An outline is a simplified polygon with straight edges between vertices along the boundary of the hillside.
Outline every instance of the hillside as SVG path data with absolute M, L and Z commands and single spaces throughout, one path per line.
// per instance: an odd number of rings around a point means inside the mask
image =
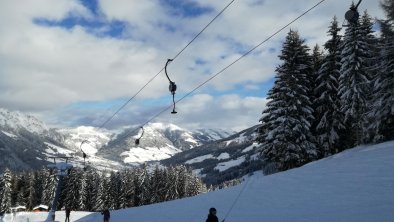
M 302 167 L 264 177 L 260 172 L 256 172 L 253 176 L 246 178 L 244 182 L 237 186 L 188 198 L 157 204 L 115 211 L 111 212 L 111 222 L 135 221 L 146 222 L 161 222 L 185 221 L 198 222 L 205 221 L 208 209 L 213 206 L 218 210 L 219 221 L 225 218 L 227 222 L 246 221 L 260 221 L 281 222 L 285 221 L 302 222 L 353 222 L 369 222 L 373 221 L 390 222 L 394 220 L 394 191 L 393 187 L 394 181 L 394 175 L 391 171 L 394 167 L 394 141 L 368 146 L 360 146 L 321 160 L 313 162 Z M 78 212 L 71 212 L 71 220 L 81 222 L 100 221 L 102 216 L 98 213 Z M 15 221 L 43 221 L 46 217 L 46 213 L 19 213 Z M 57 212 L 56 220 L 64 221 L 64 212 Z M 7 215 L 5 219 L 11 219 L 11 215 Z

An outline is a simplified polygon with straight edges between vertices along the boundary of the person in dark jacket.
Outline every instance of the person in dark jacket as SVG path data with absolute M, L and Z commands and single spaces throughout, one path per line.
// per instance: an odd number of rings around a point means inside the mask
M 213 207 L 209 209 L 208 219 L 207 217 L 206 222 L 218 222 L 218 217 L 216 215 L 217 212 L 215 208 L 213 208 Z
M 70 207 L 66 207 L 65 210 L 66 217 L 65 222 L 70 222 L 70 214 L 71 210 Z
M 103 215 L 103 222 L 109 222 L 110 217 L 110 213 L 108 209 L 106 209 L 100 213 Z

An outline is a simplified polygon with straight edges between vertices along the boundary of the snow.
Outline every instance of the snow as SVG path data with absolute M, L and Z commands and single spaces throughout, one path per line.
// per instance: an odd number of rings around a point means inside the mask
M 253 144 L 249 146 L 242 150 L 242 153 L 245 153 L 254 149 L 258 144 L 257 143 L 253 143 Z
M 70 155 L 72 154 L 75 153 L 65 148 L 60 147 L 50 143 L 46 142 L 44 143 L 46 144 L 48 148 L 45 150 L 47 154 L 52 154 L 50 155 L 46 155 L 49 156 L 53 156 L 54 154 L 59 155 L 57 154 Z
M 123 161 L 126 163 L 138 165 L 145 162 L 150 161 L 155 161 L 164 159 L 169 158 L 175 154 L 179 152 L 181 152 L 182 151 L 178 149 L 171 145 L 167 144 L 167 147 L 142 147 L 133 147 L 128 151 L 121 153 L 121 156 L 126 156 Z
M 230 154 L 226 153 L 222 153 L 215 159 L 221 160 L 230 158 Z
M 47 131 L 48 131 L 48 127 L 45 124 L 34 117 L 30 115 L 26 115 L 18 111 L 11 112 L 2 108 L 0 108 L 0 126 L 8 126 L 12 128 L 13 129 L 17 129 L 24 128 L 33 133 L 42 134 Z
M 230 168 L 241 164 L 245 161 L 245 157 L 243 156 L 240 157 L 235 160 L 231 160 L 226 162 L 222 162 L 217 165 L 214 169 L 219 170 L 221 172 L 226 170 Z
M 223 218 L 227 222 L 250 221 L 258 221 L 281 222 L 285 221 L 300 222 L 369 222 L 373 221 L 390 222 L 394 221 L 394 174 L 392 170 L 394 166 L 394 141 L 370 146 L 361 146 L 298 168 L 264 177 L 261 172 L 256 172 L 253 176 L 245 178 L 244 182 L 236 186 L 183 199 L 133 208 L 111 211 L 111 222 L 135 221 L 144 222 L 164 222 L 185 221 L 198 222 L 205 221 L 209 207 L 215 207 L 218 211 L 218 215 L 220 222 Z M 71 221 L 86 222 L 103 220 L 99 212 L 77 212 L 71 211 Z M 32 213 L 17 213 L 16 221 L 44 221 L 48 213 Z M 58 211 L 56 215 L 56 221 L 64 221 L 65 217 L 64 211 Z M 11 215 L 6 215 L 5 221 L 10 221 Z
M 207 159 L 210 159 L 214 158 L 212 154 L 207 154 L 209 155 L 205 155 L 194 158 L 189 160 L 184 163 L 186 164 L 191 164 L 201 162 Z
M 248 137 L 243 134 L 238 137 L 232 140 L 230 140 L 226 141 L 226 146 L 230 145 L 232 142 L 243 143 L 247 141 L 248 141 Z
M 17 136 L 11 133 L 9 133 L 5 131 L 0 131 L 9 137 L 13 138 L 17 138 Z

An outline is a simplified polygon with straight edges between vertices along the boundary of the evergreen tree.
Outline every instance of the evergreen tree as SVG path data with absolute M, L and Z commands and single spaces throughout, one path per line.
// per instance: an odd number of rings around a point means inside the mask
M 89 211 L 93 211 L 94 210 L 95 200 L 97 193 L 98 185 L 97 187 L 98 176 L 96 172 L 91 170 L 87 170 L 89 171 L 84 171 L 81 180 L 81 188 L 79 198 L 79 206 L 81 210 Z
M 11 171 L 7 168 L 6 168 L 3 175 L 2 180 L 3 187 L 0 199 L 1 199 L 0 206 L 0 213 L 9 213 L 12 205 L 12 180 L 13 176 Z
M 369 116 L 375 120 L 369 125 L 369 129 L 374 133 L 374 142 L 379 142 L 394 139 L 394 136 L 392 132 L 394 132 L 394 25 L 394 17 L 390 17 L 390 10 L 388 7 L 384 8 L 388 16 L 387 20 L 380 20 L 381 34 L 379 42 L 379 53 L 377 65 L 377 69 L 378 71 L 373 81 L 374 85 L 374 90 L 372 94 L 372 105 L 373 109 Z M 389 5 L 394 6 L 394 1 L 386 1 L 384 2 L 387 6 Z
M 40 196 L 42 192 L 42 178 L 38 171 L 34 171 L 34 172 L 29 173 L 28 188 L 28 198 L 26 207 L 31 210 L 36 206 L 40 204 Z
M 387 20 L 390 21 L 393 26 L 394 22 L 394 0 L 383 0 L 380 2 L 381 6 L 385 12 L 387 17 Z
M 62 200 L 60 204 L 58 205 L 61 206 L 68 207 L 74 210 L 80 210 L 79 205 L 79 199 L 81 188 L 81 184 L 82 172 L 79 168 L 74 168 L 70 171 L 69 175 L 64 177 L 64 187 L 62 188 L 62 192 L 61 197 L 62 195 Z
M 119 209 L 121 204 L 120 203 L 120 199 L 121 183 L 120 176 L 119 172 L 111 172 L 109 182 L 109 191 L 108 189 L 109 195 L 110 205 L 109 209 Z
M 44 169 L 42 170 L 41 170 L 43 177 L 43 185 L 42 190 L 43 190 L 41 198 L 41 203 L 50 207 L 51 207 L 52 201 L 53 201 L 57 183 L 56 178 L 52 169 Z
M 348 141 L 347 147 L 349 147 L 363 143 L 364 132 L 364 128 L 363 126 L 366 120 L 366 114 L 365 116 L 368 100 L 367 95 L 370 89 L 370 84 L 368 71 L 370 67 L 367 65 L 371 57 L 369 45 L 366 38 L 366 31 L 361 29 L 359 21 L 355 23 L 351 23 L 346 27 L 343 43 L 341 66 L 339 81 L 339 93 L 341 100 L 341 110 L 345 116 L 346 130 L 350 133 L 347 135 Z
M 108 192 L 109 188 L 109 180 L 105 173 L 100 173 L 100 177 L 97 193 L 95 204 L 95 210 L 100 211 L 104 210 L 105 209 L 109 209 L 109 202 L 108 198 L 109 196 Z
M 282 62 L 276 69 L 276 80 L 273 88 L 269 91 L 268 96 L 269 101 L 261 119 L 263 131 L 266 132 L 258 136 L 257 141 L 262 144 L 262 152 L 265 162 L 274 163 L 279 170 L 285 170 L 300 166 L 316 158 L 316 148 L 310 130 L 313 119 L 313 110 L 311 107 L 310 92 L 311 58 L 308 53 L 309 49 L 304 42 L 299 36 L 297 32 L 291 30 L 288 34 L 284 43 L 281 55 L 279 57 Z
M 126 170 L 121 174 L 123 175 L 122 178 L 120 200 L 121 198 L 121 204 L 120 208 L 124 208 L 131 207 L 135 206 L 134 201 L 135 189 L 134 184 L 135 174 L 134 170 Z
M 338 25 L 336 17 L 334 17 L 328 32 L 330 39 L 324 44 L 327 54 L 323 60 L 323 64 L 319 70 L 316 84 L 315 93 L 316 97 L 315 104 L 315 116 L 316 120 L 314 130 L 315 128 L 315 133 L 317 145 L 320 157 L 324 157 L 338 152 L 340 146 L 339 142 L 340 140 L 341 130 L 344 129 L 343 120 L 343 116 L 340 110 L 340 99 L 338 95 L 339 77 L 340 76 L 341 60 L 341 36 L 339 33 L 341 29 Z

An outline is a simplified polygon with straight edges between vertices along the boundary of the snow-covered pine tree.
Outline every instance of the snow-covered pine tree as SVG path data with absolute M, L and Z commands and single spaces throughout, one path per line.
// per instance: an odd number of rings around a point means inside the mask
M 111 172 L 109 182 L 109 195 L 110 205 L 109 209 L 119 209 L 121 204 L 120 203 L 120 198 L 121 184 L 120 173 L 118 172 Z
M 124 175 L 122 177 L 120 200 L 121 200 L 121 206 L 119 207 L 124 208 L 136 206 L 134 204 L 134 195 L 135 189 L 134 184 L 135 174 L 134 170 L 132 170 L 128 169 L 130 170 L 126 170 L 120 174 Z
M 97 193 L 98 186 L 97 185 L 97 176 L 95 171 L 91 170 L 84 170 L 82 173 L 81 182 L 81 186 L 79 194 L 79 209 L 82 210 L 89 211 L 93 211 L 94 209 L 94 205 L 95 197 Z
M 379 53 L 378 48 L 378 39 L 374 36 L 372 26 L 373 28 L 373 20 L 365 10 L 364 13 L 360 20 L 360 30 L 362 34 L 363 38 L 366 43 L 368 52 L 367 57 L 364 62 L 365 72 L 370 83 L 368 87 L 368 92 L 366 96 L 366 100 L 367 102 L 364 114 L 363 129 L 363 136 L 362 143 L 369 143 L 373 141 L 375 131 L 371 129 L 371 125 L 375 124 L 376 120 L 376 117 L 371 115 L 375 109 L 374 105 L 375 101 L 375 95 L 372 94 L 374 88 L 373 79 L 375 79 L 380 69 L 379 64 L 380 62 L 378 57 Z
M 388 22 L 389 21 L 391 21 L 391 24 L 394 25 L 394 0 L 381 0 L 380 3 L 381 7 L 382 7 L 386 14 Z
M 276 78 L 274 86 L 268 93 L 268 100 L 267 109 L 263 111 L 263 116 L 260 120 L 262 124 L 260 132 L 265 132 L 258 136 L 257 140 L 262 146 L 262 154 L 265 162 L 274 163 L 279 170 L 285 170 L 303 165 L 316 158 L 317 155 L 313 137 L 311 133 L 311 123 L 313 120 L 313 110 L 311 107 L 311 101 L 309 97 L 311 88 L 310 89 L 311 61 L 311 57 L 308 53 L 309 49 L 296 31 L 290 30 L 283 45 L 282 53 L 279 57 L 282 62 L 276 69 Z
M 394 132 L 394 13 L 394 0 L 389 1 L 383 1 L 382 4 L 387 16 L 387 20 L 379 20 L 381 30 L 381 34 L 379 42 L 379 48 L 380 50 L 378 58 L 377 67 L 378 72 L 373 80 L 374 86 L 372 101 L 373 101 L 372 105 L 373 109 L 370 114 L 370 118 L 374 118 L 375 121 L 371 124 L 369 128 L 374 134 L 373 142 L 379 142 L 394 139 L 394 136 L 392 132 Z
M 58 205 L 60 206 L 69 207 L 74 210 L 80 210 L 79 205 L 79 198 L 81 187 L 82 170 L 81 170 L 77 168 L 73 168 L 70 172 L 71 172 L 68 176 L 64 177 L 64 187 L 62 190 L 62 203 Z
M 8 214 L 10 211 L 10 209 L 12 205 L 12 178 L 13 176 L 11 171 L 7 168 L 6 168 L 3 175 L 2 180 L 3 187 L 0 199 L 1 200 L 0 205 L 0 214 L 7 212 Z
M 341 63 L 342 63 L 339 80 L 339 93 L 341 100 L 341 110 L 345 116 L 345 121 L 346 131 L 348 132 L 346 140 L 349 143 L 345 145 L 349 147 L 363 143 L 364 131 L 363 126 L 366 119 L 367 95 L 370 91 L 370 82 L 368 78 L 368 68 L 367 63 L 369 58 L 371 58 L 371 52 L 368 43 L 365 38 L 365 31 L 361 30 L 359 20 L 355 23 L 350 23 L 346 28 L 343 42 Z
M 28 201 L 29 192 L 28 185 L 29 181 L 29 177 L 28 173 L 22 173 L 20 174 L 14 174 L 12 186 L 12 200 L 13 198 L 12 205 L 15 206 L 23 206 L 27 207 Z
M 188 175 L 187 173 L 188 180 L 187 178 L 188 182 L 186 189 L 187 193 L 186 194 L 188 197 L 197 195 L 204 192 L 207 192 L 207 188 L 198 176 L 194 175 L 190 168 L 189 170 L 188 168 Z
M 315 90 L 316 99 L 314 103 L 315 105 L 315 118 L 316 118 L 314 130 L 319 154 L 320 157 L 324 157 L 336 153 L 340 150 L 340 144 L 338 143 L 340 138 L 341 132 L 344 128 L 343 121 L 343 115 L 340 110 L 340 99 L 338 95 L 339 76 L 340 74 L 341 62 L 341 36 L 339 33 L 341 29 L 338 25 L 336 17 L 334 17 L 329 28 L 328 34 L 330 38 L 324 45 L 325 50 L 327 51 L 327 55 L 324 57 L 322 66 L 319 70 Z
M 50 207 L 54 198 L 55 191 L 57 183 L 55 174 L 54 173 L 53 169 L 43 169 L 41 170 L 43 177 L 43 185 L 42 189 L 43 191 L 41 197 L 41 203 Z
M 101 211 L 105 209 L 109 209 L 109 199 L 108 201 L 109 193 L 108 194 L 109 186 L 109 178 L 105 175 L 108 173 L 99 173 L 100 175 L 98 183 L 98 187 L 97 194 L 95 202 L 95 207 L 94 207 L 96 211 Z
M 28 187 L 27 188 L 28 192 L 28 196 L 26 208 L 31 210 L 36 206 L 40 204 L 41 204 L 40 199 L 40 198 L 42 191 L 42 181 L 39 171 L 33 171 L 28 174 L 28 184 L 27 182 Z

